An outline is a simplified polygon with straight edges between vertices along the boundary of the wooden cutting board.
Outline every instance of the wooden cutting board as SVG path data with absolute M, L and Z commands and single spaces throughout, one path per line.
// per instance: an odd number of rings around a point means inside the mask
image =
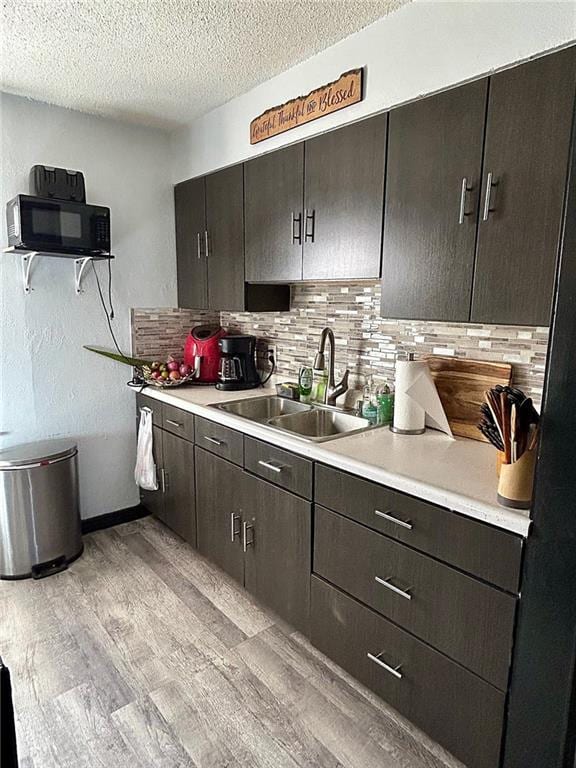
M 498 363 L 438 356 L 425 356 L 449 422 L 454 435 L 489 442 L 476 427 L 481 418 L 480 406 L 484 400 L 484 392 L 498 384 L 505 386 L 511 384 L 512 366 L 506 363 Z

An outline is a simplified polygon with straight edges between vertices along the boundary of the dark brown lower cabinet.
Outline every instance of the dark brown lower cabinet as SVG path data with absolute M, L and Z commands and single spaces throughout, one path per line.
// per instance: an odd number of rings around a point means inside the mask
M 193 546 L 196 547 L 196 527 L 194 461 L 194 448 L 193 444 L 164 430 L 162 437 L 162 451 L 164 475 L 164 523 Z
M 441 744 L 470 768 L 498 768 L 505 700 L 505 694 L 361 604 L 313 575 L 311 587 L 311 639 L 314 645 Z
M 507 689 L 516 605 L 516 598 L 331 511 L 315 506 L 314 556 L 313 571 L 487 680 L 504 691 Z
M 245 585 L 248 590 L 294 627 L 307 635 L 309 631 L 308 625 L 311 560 L 311 504 L 287 491 L 245 473 L 243 533 L 246 551 L 245 562 Z
M 192 443 L 155 426 L 153 426 L 153 452 L 157 470 L 158 490 L 152 491 L 140 490 L 140 502 L 147 510 L 193 546 L 196 547 L 196 521 L 194 467 L 194 448 Z
M 150 491 L 140 488 L 140 503 L 153 515 L 165 523 L 164 506 L 164 497 L 161 480 L 161 469 L 163 465 L 162 438 L 162 431 L 159 427 L 153 426 L 153 453 L 156 466 L 159 486 L 158 491 Z
M 198 549 L 205 556 L 242 584 L 244 583 L 244 556 L 242 544 L 242 527 L 243 507 L 242 490 L 244 473 L 241 468 L 196 446 L 195 452 L 197 487 L 197 517 Z
M 311 504 L 278 487 L 247 473 L 242 468 L 196 446 L 198 545 L 200 552 L 228 573 L 266 605 L 300 631 L 308 633 L 309 598 L 309 583 L 311 568 Z

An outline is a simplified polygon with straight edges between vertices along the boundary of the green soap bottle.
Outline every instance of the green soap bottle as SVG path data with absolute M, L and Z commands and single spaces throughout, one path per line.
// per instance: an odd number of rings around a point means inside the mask
M 299 388 L 300 400 L 305 403 L 309 402 L 312 393 L 313 383 L 313 369 L 308 366 L 301 366 L 299 374 Z
M 393 420 L 394 404 L 394 394 L 386 383 L 378 388 L 377 395 L 377 407 L 378 411 L 377 424 L 382 425 L 391 424 Z
M 324 369 L 313 369 L 313 384 L 312 388 L 311 399 L 316 402 L 325 404 L 326 400 L 328 377 L 327 371 Z

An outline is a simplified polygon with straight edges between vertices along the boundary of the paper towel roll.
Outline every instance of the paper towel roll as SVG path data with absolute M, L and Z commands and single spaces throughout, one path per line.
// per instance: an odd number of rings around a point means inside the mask
M 425 410 L 413 397 L 408 394 L 408 390 L 412 387 L 419 377 L 425 373 L 427 369 L 426 361 L 403 360 L 397 359 L 395 372 L 395 394 L 393 430 L 400 433 L 419 434 L 425 431 L 425 421 L 426 415 Z

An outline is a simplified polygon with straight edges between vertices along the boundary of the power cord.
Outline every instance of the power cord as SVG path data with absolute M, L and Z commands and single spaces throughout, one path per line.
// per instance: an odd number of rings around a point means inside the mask
M 271 368 L 266 377 L 267 378 L 261 379 L 261 384 L 262 386 L 268 382 L 274 373 L 276 368 L 276 364 L 274 355 L 271 351 L 268 354 L 268 361 L 271 365 Z
M 120 348 L 114 333 L 111 321 L 114 317 L 114 311 L 112 301 L 112 281 L 111 260 L 108 260 L 108 298 L 110 310 L 106 304 L 100 282 L 98 274 L 93 261 L 91 263 L 96 280 L 99 295 L 101 304 L 104 311 L 109 331 L 115 347 L 120 355 L 124 355 Z

